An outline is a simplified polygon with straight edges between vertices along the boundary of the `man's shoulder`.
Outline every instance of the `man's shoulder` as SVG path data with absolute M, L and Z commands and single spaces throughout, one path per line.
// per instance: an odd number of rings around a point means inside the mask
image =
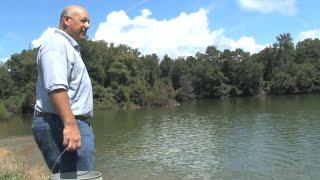
M 45 39 L 41 45 L 41 49 L 46 50 L 60 50 L 65 48 L 67 42 L 65 38 L 57 33 L 53 32 L 52 34 Z
M 49 45 L 54 44 L 65 44 L 67 42 L 66 38 L 65 38 L 61 35 L 59 33 L 53 32 L 44 42 L 43 44 L 45 45 L 45 44 Z

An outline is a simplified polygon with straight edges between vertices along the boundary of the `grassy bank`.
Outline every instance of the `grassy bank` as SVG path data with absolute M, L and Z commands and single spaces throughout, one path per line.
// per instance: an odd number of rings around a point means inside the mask
M 2 101 L 0 101 L 0 120 L 3 119 L 5 119 L 9 117 L 9 113 L 8 113 L 6 108 Z
M 19 180 L 21 179 L 26 180 L 30 179 L 31 180 L 40 180 L 47 179 L 50 173 L 45 164 L 40 152 L 37 148 L 35 143 L 32 137 L 28 136 L 29 137 L 18 137 L 6 139 L 0 139 L 0 180 Z

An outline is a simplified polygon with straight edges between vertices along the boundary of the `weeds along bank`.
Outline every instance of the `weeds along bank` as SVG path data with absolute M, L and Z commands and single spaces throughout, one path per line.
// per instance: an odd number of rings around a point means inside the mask
M 48 179 L 49 174 L 50 174 L 41 156 L 41 154 L 37 148 L 32 136 L 28 136 L 24 137 L 15 137 L 4 139 L 0 139 L 0 180 L 15 179 L 39 180 Z

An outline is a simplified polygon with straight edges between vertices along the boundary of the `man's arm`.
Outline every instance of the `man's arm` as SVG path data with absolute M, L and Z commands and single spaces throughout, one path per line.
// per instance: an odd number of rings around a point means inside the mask
M 58 114 L 62 120 L 64 125 L 63 134 L 63 144 L 66 148 L 67 151 L 74 151 L 79 149 L 81 145 L 81 137 L 80 132 L 77 121 L 74 116 L 71 109 L 69 102 L 69 98 L 67 93 L 65 89 L 58 89 L 49 93 L 49 95 L 54 106 Z

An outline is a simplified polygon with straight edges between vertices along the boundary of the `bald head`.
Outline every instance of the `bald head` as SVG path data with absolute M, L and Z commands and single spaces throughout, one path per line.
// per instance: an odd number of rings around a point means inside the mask
M 59 26 L 59 30 L 60 29 L 65 32 L 73 38 L 74 40 L 78 41 L 81 39 L 87 38 L 87 37 L 86 33 L 90 26 L 89 22 L 90 24 L 89 15 L 87 11 L 84 7 L 76 5 L 72 5 L 64 8 L 61 14 Z
M 60 17 L 59 26 L 61 27 L 63 20 L 64 17 L 69 16 L 73 17 L 73 16 L 78 14 L 84 12 L 88 13 L 86 9 L 84 7 L 77 5 L 71 5 L 66 7 L 65 7 L 62 12 Z

